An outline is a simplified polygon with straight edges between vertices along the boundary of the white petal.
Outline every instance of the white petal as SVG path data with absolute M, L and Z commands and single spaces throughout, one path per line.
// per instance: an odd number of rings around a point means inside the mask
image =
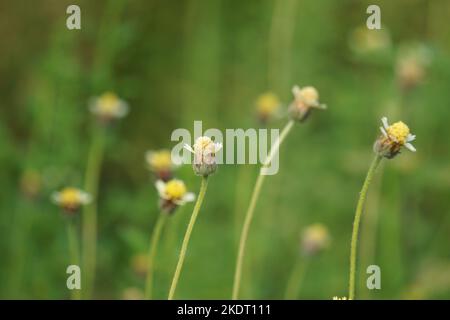
M 323 109 L 323 110 L 327 109 L 327 105 L 323 104 L 317 104 L 315 107 L 319 109 Z
M 415 147 L 411 144 L 409 143 L 405 143 L 405 147 L 411 151 L 413 152 L 417 152 L 416 151 Z
M 194 201 L 196 197 L 194 193 L 190 192 L 189 192 L 184 195 L 182 200 L 185 202 L 190 202 Z
M 381 120 L 384 128 L 387 129 L 389 126 L 388 122 L 387 117 L 382 117 L 382 118 Z
M 415 140 L 416 136 L 416 135 L 409 134 L 407 137 L 406 141 L 409 142 L 411 142 Z
M 81 204 L 89 204 L 92 200 L 92 199 L 91 195 L 85 192 L 81 191 L 79 192 L 79 196 Z
M 58 204 L 59 204 L 61 200 L 60 193 L 61 192 L 53 192 L 51 196 L 51 199 L 53 203 Z
M 187 144 L 186 145 L 185 143 L 184 148 L 192 153 L 195 153 L 191 146 Z
M 165 190 L 166 184 L 161 180 L 157 180 L 155 184 L 155 186 L 157 190 L 160 197 L 165 198 Z
M 382 127 L 380 127 L 380 129 L 383 135 L 387 138 L 388 136 L 386 130 Z

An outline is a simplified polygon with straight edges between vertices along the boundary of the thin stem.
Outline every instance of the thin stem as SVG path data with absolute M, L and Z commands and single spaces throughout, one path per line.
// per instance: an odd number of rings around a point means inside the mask
M 240 238 L 239 247 L 235 272 L 233 288 L 232 299 L 234 300 L 238 299 L 239 292 L 242 273 L 243 260 L 245 253 L 245 248 L 248 236 L 249 228 L 251 224 L 253 217 L 257 201 L 259 197 L 260 191 L 264 181 L 265 177 L 261 172 L 265 167 L 269 165 L 272 160 L 274 156 L 278 151 L 282 143 L 294 125 L 294 121 L 290 120 L 283 129 L 279 137 L 274 144 L 271 149 L 268 156 L 264 162 L 254 188 L 249 206 L 246 214 L 244 223 Z
M 355 214 L 351 243 L 350 264 L 349 290 L 349 300 L 353 300 L 355 296 L 355 284 L 356 262 L 357 248 L 358 234 L 359 226 L 362 213 L 367 192 L 371 181 L 374 175 L 376 169 L 382 159 L 383 158 L 377 155 L 372 162 L 369 169 L 365 180 L 362 188 L 360 194 Z
M 79 245 L 77 233 L 76 229 L 76 225 L 71 217 L 68 218 L 70 219 L 67 223 L 67 227 L 68 241 L 70 260 L 70 264 L 76 265 L 79 266 Z M 79 300 L 81 297 L 81 290 L 77 289 L 71 289 L 71 299 L 74 300 Z
M 191 216 L 183 241 L 178 261 L 175 272 L 173 277 L 172 282 L 169 293 L 168 300 L 172 300 L 173 299 L 178 282 L 185 257 L 190 238 L 193 229 L 205 195 L 207 188 L 208 180 L 208 176 L 203 176 L 202 181 L 198 197 Z
M 285 299 L 288 300 L 295 300 L 297 297 L 305 272 L 306 271 L 309 260 L 306 259 L 304 260 L 297 258 L 297 260 L 293 270 L 290 277 L 289 278 L 286 289 L 285 294 Z
M 85 190 L 91 195 L 93 200 L 91 204 L 85 206 L 83 213 L 82 235 L 83 239 L 83 259 L 85 279 L 84 284 L 85 299 L 88 299 L 92 291 L 95 277 L 96 259 L 97 231 L 97 212 L 98 194 L 99 178 L 103 156 L 105 135 L 104 128 L 99 128 L 94 133 L 93 141 L 91 147 L 88 158 L 85 181 Z
M 163 212 L 161 212 L 154 227 L 151 239 L 148 256 L 148 269 L 146 277 L 145 296 L 146 299 L 151 299 L 152 291 L 153 276 L 154 266 L 154 262 L 160 236 L 168 214 Z

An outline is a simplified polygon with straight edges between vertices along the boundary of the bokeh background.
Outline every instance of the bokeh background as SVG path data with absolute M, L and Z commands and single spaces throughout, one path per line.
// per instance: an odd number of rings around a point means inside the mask
M 373 299 L 450 299 L 450 157 L 448 141 L 450 134 L 450 26 L 450 0 L 361 1 L 309 0 L 255 1 L 220 0 L 158 1 L 76 1 L 82 11 L 82 30 L 66 30 L 66 9 L 73 1 L 40 0 L 35 2 L 4 0 L 0 2 L 0 266 L 0 298 L 69 299 L 65 271 L 69 261 L 65 220 L 59 208 L 50 202 L 51 193 L 69 184 L 82 188 L 95 119 L 87 107 L 89 99 L 111 89 L 130 104 L 130 113 L 109 132 L 100 178 L 98 260 L 94 299 L 139 297 L 143 287 L 142 262 L 158 212 L 158 197 L 144 159 L 145 150 L 173 147 L 169 134 L 176 128 L 193 129 L 193 120 L 202 120 L 204 128 L 259 128 L 254 103 L 259 95 L 270 90 L 279 96 L 285 108 L 291 100 L 292 85 L 315 85 L 329 110 L 315 113 L 306 123 L 296 126 L 280 150 L 280 172 L 266 180 L 251 229 L 244 268 L 241 298 L 282 300 L 288 279 L 300 256 L 300 232 L 316 221 L 327 225 L 331 238 L 329 249 L 309 261 L 297 298 L 325 299 L 347 295 L 350 238 L 357 196 L 373 154 L 371 146 L 379 133 L 380 118 L 385 115 L 392 121 L 405 120 L 416 136 L 417 153 L 404 152 L 396 158 L 383 163 L 370 190 L 362 222 L 358 266 L 357 297 Z M 230 299 L 240 228 L 258 170 L 256 165 L 223 165 L 210 180 L 209 189 L 192 237 L 176 297 L 194 299 Z M 156 262 L 154 297 L 165 300 L 192 205 L 188 204 L 176 212 L 163 232 Z M 419 83 L 409 90 L 402 90 L 397 69 L 407 47 L 419 50 L 424 57 Z M 368 4 L 380 5 L 383 28 L 382 42 L 358 28 L 366 24 Z M 382 290 L 367 290 L 365 268 L 372 263 L 381 266 Z M 201 182 L 186 165 L 175 173 L 196 193 Z M 268 126 L 281 129 L 287 119 L 275 119 Z

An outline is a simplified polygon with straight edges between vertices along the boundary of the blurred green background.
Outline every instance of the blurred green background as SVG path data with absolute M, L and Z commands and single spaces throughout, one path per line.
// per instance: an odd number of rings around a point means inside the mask
M 65 221 L 59 209 L 49 201 L 51 193 L 67 185 L 83 187 L 87 158 L 95 122 L 87 107 L 89 99 L 111 89 L 130 104 L 130 113 L 109 132 L 100 179 L 98 261 L 94 299 L 138 297 L 144 281 L 140 273 L 139 255 L 145 254 L 158 211 L 158 197 L 144 159 L 145 150 L 173 147 L 169 136 L 175 128 L 193 129 L 193 120 L 202 120 L 205 128 L 256 128 L 255 99 L 267 90 L 277 94 L 285 106 L 292 100 L 291 89 L 294 84 L 316 86 L 328 111 L 314 113 L 306 123 L 296 126 L 281 149 L 279 173 L 266 179 L 250 232 L 240 297 L 252 299 L 281 299 L 296 260 L 300 258 L 300 230 L 317 221 L 326 225 L 332 238 L 329 249 L 313 259 L 307 269 L 297 298 L 325 299 L 347 295 L 350 238 L 357 197 L 373 153 L 372 145 L 379 133 L 380 118 L 386 114 L 390 121 L 404 120 L 416 136 L 417 153 L 404 152 L 393 160 L 384 161 L 370 190 L 361 228 L 356 297 L 375 299 L 450 299 L 450 154 L 449 150 L 450 90 L 450 0 L 361 1 L 299 0 L 80 1 L 82 30 L 66 29 L 66 9 L 73 1 L 41 0 L 37 2 L 4 0 L 0 4 L 0 256 L 0 298 L 68 299 L 65 270 L 69 262 Z M 211 178 L 208 193 L 194 230 L 176 296 L 189 299 L 230 299 L 239 233 L 258 169 L 256 165 L 223 165 Z M 193 204 L 188 204 L 175 213 L 163 233 L 156 261 L 154 297 L 166 299 L 182 239 Z M 425 46 L 428 60 L 422 82 L 407 92 L 401 91 L 395 71 L 404 46 L 411 44 Z M 350 38 L 355 29 L 366 24 L 368 4 L 379 4 L 383 27 L 391 40 L 372 51 Z M 382 290 L 367 290 L 365 268 L 372 263 L 381 266 Z M 187 164 L 176 172 L 196 194 L 201 181 Z M 282 128 L 285 118 L 270 122 L 272 128 Z

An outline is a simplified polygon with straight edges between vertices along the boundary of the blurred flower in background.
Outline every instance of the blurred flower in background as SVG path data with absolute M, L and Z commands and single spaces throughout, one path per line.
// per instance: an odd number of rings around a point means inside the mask
M 256 108 L 257 118 L 264 126 L 271 120 L 276 117 L 279 112 L 281 107 L 281 103 L 277 95 L 271 92 L 266 92 L 258 97 L 256 101 Z
M 125 101 L 119 98 L 115 93 L 111 92 L 106 92 L 100 96 L 92 99 L 90 103 L 89 108 L 92 113 L 96 115 L 101 123 L 107 124 L 116 119 L 122 118 L 127 115 L 129 110 L 128 105 Z
M 426 74 L 426 70 L 431 61 L 431 52 L 424 44 L 412 44 L 410 45 L 405 45 L 399 49 L 396 65 L 396 69 L 397 81 L 401 89 L 406 92 L 414 89 L 424 81 Z
M 148 257 L 145 253 L 141 253 L 133 256 L 131 262 L 131 264 L 132 270 L 139 276 L 144 278 L 148 271 Z
M 27 198 L 31 199 L 35 199 L 39 194 L 42 188 L 42 178 L 40 172 L 36 170 L 32 169 L 28 169 L 24 171 L 20 180 L 20 188 L 22 192 Z
M 301 245 L 302 253 L 307 256 L 315 255 L 319 253 L 328 247 L 330 243 L 330 237 L 327 228 L 323 224 L 317 223 L 307 227 L 302 234 Z
M 155 151 L 151 150 L 146 152 L 145 157 L 149 169 L 155 174 L 156 178 L 166 182 L 166 181 L 170 180 L 173 176 L 173 170 L 177 167 L 172 160 L 170 151 L 166 149 Z
M 92 200 L 91 196 L 87 193 L 79 189 L 71 187 L 67 187 L 58 192 L 54 192 L 51 197 L 53 202 L 61 207 L 65 212 L 70 213 L 74 213 L 83 205 L 89 204 Z
M 351 32 L 349 39 L 349 47 L 354 53 L 359 55 L 379 53 L 388 49 L 391 47 L 391 40 L 389 32 L 385 27 L 381 27 L 383 28 L 378 30 L 377 29 L 373 30 L 368 29 L 366 25 L 361 26 L 357 27 Z
M 289 111 L 291 118 L 296 120 L 302 122 L 308 117 L 312 108 L 321 109 L 326 109 L 326 105 L 319 103 L 319 94 L 316 88 L 308 86 L 301 88 L 298 86 L 293 86 L 292 92 L 294 96 L 294 100 L 289 107 Z

